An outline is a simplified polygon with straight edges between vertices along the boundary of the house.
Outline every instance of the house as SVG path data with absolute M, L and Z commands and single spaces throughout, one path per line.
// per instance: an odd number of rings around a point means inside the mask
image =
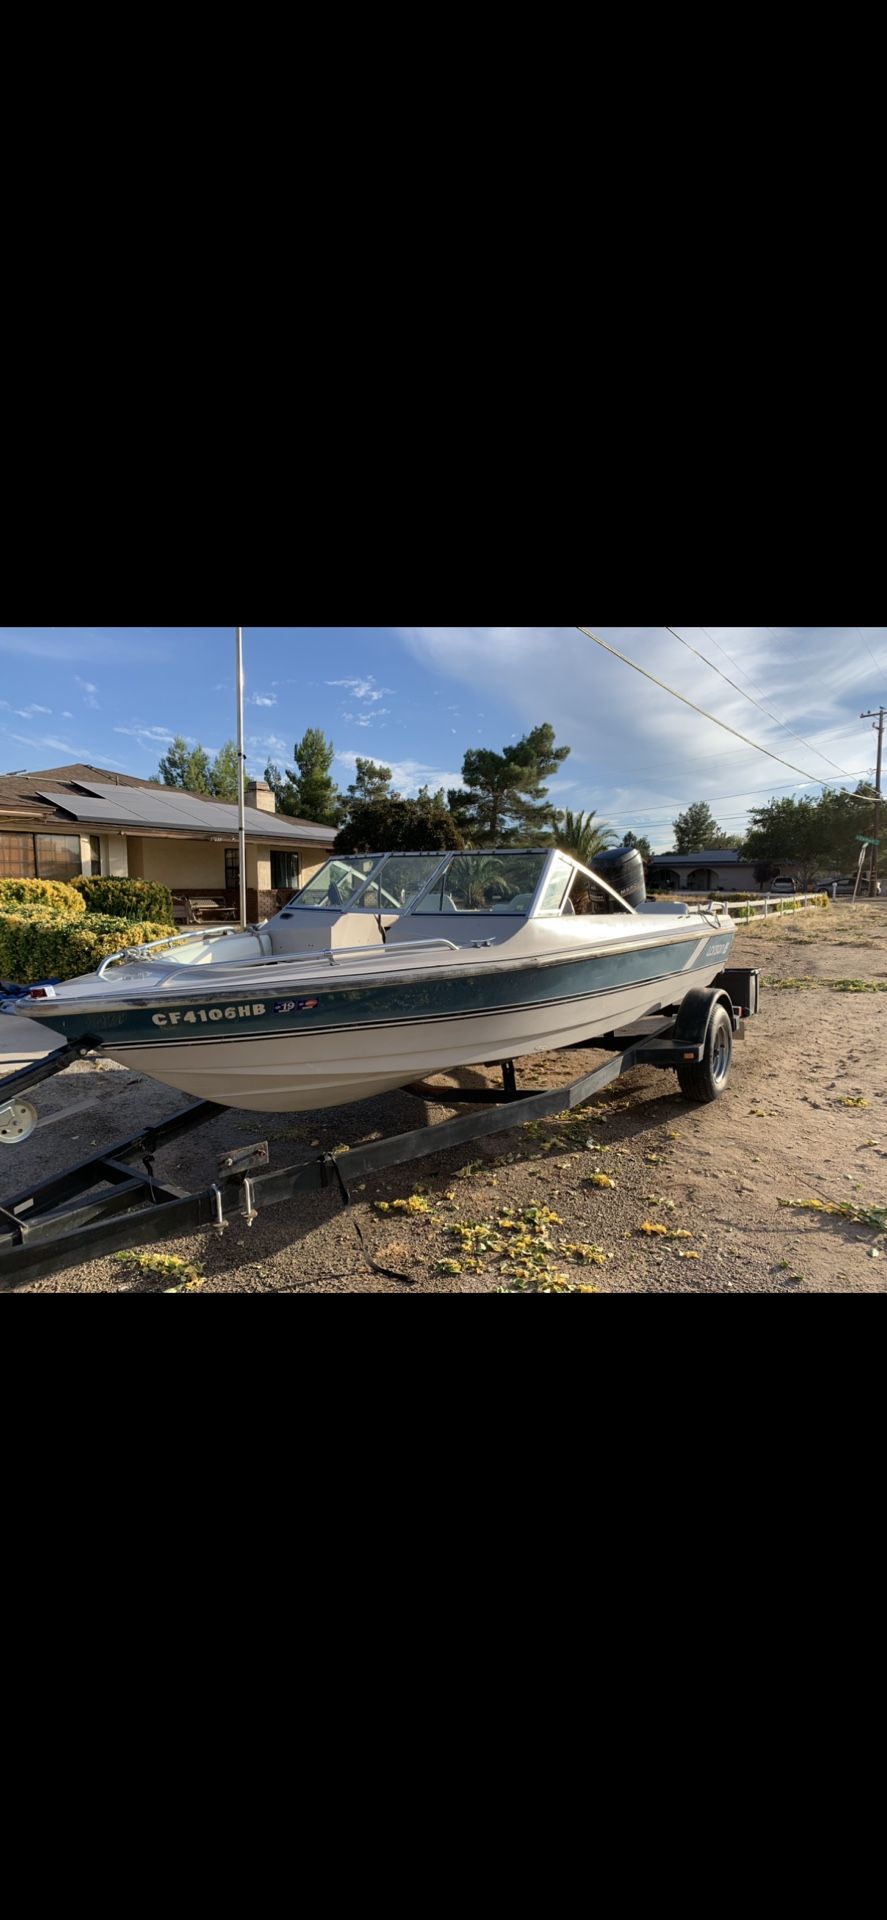
M 654 855 L 648 864 L 649 887 L 651 891 L 668 892 L 702 892 L 709 894 L 727 891 L 745 893 L 762 891 L 755 876 L 755 862 L 745 860 L 737 850 L 712 850 L 687 854 L 665 853 Z
M 239 913 L 238 806 L 78 763 L 35 772 L 0 775 L 0 877 L 36 877 L 69 880 L 83 874 L 121 875 L 163 882 L 173 893 L 178 919 L 200 918 L 200 900 Z M 267 917 L 318 869 L 331 851 L 337 829 L 277 814 L 272 790 L 262 781 L 249 783 L 246 794 L 247 915 L 252 921 Z

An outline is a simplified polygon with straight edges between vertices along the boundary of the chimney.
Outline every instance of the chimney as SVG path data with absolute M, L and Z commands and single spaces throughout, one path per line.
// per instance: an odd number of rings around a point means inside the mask
M 276 808 L 274 793 L 270 787 L 264 780 L 258 781 L 253 780 L 247 783 L 245 795 L 245 802 L 247 806 L 274 814 Z

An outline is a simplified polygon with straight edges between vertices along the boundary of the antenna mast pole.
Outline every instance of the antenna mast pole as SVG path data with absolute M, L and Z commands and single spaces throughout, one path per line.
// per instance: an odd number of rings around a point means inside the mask
M 243 675 L 242 628 L 236 627 L 236 670 L 238 737 L 239 872 L 240 922 L 242 927 L 246 927 L 246 841 L 245 818 L 245 765 L 244 742 L 244 679 Z

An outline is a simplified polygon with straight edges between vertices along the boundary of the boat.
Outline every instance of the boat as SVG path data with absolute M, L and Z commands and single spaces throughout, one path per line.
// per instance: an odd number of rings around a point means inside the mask
M 393 1090 L 439 1073 L 593 1041 L 648 1015 L 674 1010 L 692 989 L 708 986 L 724 967 L 735 933 L 730 915 L 703 905 L 644 900 L 641 859 L 628 849 L 608 870 L 618 886 L 560 851 L 506 849 L 335 857 L 274 918 L 255 928 L 194 931 L 107 957 L 95 973 L 55 986 L 36 986 L 4 1009 L 33 1018 L 61 1040 L 98 1045 L 106 1055 L 185 1093 L 237 1109 L 285 1112 L 339 1105 Z

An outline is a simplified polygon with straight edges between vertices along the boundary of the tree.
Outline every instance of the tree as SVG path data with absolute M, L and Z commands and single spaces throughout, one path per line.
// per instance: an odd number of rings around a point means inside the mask
M 183 736 L 175 736 L 171 746 L 159 762 L 157 780 L 161 784 L 199 794 L 210 795 L 212 791 L 211 780 L 211 765 L 208 753 L 200 744 L 190 748 Z
M 765 806 L 750 810 L 751 827 L 746 837 L 743 848 L 744 856 L 755 863 L 776 863 L 780 868 L 789 867 L 800 880 L 803 891 L 807 890 L 825 856 L 823 850 L 827 827 L 822 811 L 814 798 L 786 796 L 772 800 Z
M 227 741 L 212 761 L 205 747 L 199 744 L 189 748 L 183 736 L 176 736 L 166 755 L 161 758 L 155 780 L 159 784 L 230 802 L 237 802 L 239 758 L 234 740 Z
M 744 853 L 756 863 L 755 870 L 760 884 L 766 884 L 780 865 L 792 868 L 806 890 L 822 868 L 845 872 L 855 869 L 859 858 L 860 836 L 867 830 L 868 808 L 861 801 L 874 800 L 874 787 L 862 780 L 853 794 L 841 789 L 824 787 L 818 796 L 773 798 L 766 805 L 750 811 L 751 827 L 745 841 Z
M 214 798 L 236 804 L 239 798 L 239 773 L 240 763 L 236 743 L 232 740 L 227 740 L 219 750 L 210 767 L 210 790 Z
M 391 769 L 378 763 L 357 756 L 355 764 L 356 779 L 347 789 L 346 806 L 367 804 L 389 797 L 393 777 Z
M 554 748 L 555 735 L 550 723 L 544 723 L 498 753 L 488 749 L 469 749 L 464 756 L 462 770 L 464 788 L 448 792 L 450 811 L 460 831 L 475 845 L 507 845 L 516 842 L 540 841 L 555 829 L 562 815 L 548 800 L 548 788 L 543 783 L 552 776 L 569 754 L 570 747 Z
M 295 767 L 286 769 L 283 775 L 273 762 L 265 769 L 265 778 L 273 790 L 278 811 L 322 824 L 337 824 L 341 814 L 341 796 L 330 773 L 335 748 L 319 728 L 309 728 L 294 748 Z
M 567 809 L 557 830 L 557 843 L 560 849 L 587 867 L 591 867 L 594 857 L 614 844 L 616 837 L 615 831 L 605 823 L 596 820 L 595 810 L 574 814 Z
M 722 834 L 707 802 L 700 801 L 689 806 L 673 821 L 674 843 L 673 852 L 681 854 L 737 848 L 742 836 Z
M 653 858 L 652 849 L 648 838 L 644 836 L 637 836 L 630 830 L 622 836 L 622 845 L 637 850 L 645 865 Z
M 822 826 L 822 864 L 844 873 L 855 868 L 859 859 L 860 835 L 871 833 L 871 811 L 859 802 L 863 799 L 874 801 L 875 789 L 868 781 L 860 781 L 853 794 L 840 789 L 823 787 L 817 806 Z
M 350 806 L 347 818 L 334 843 L 335 853 L 378 853 L 386 851 L 407 851 L 411 852 L 459 849 L 464 845 L 463 837 L 447 808 L 442 788 L 433 795 L 424 787 L 414 799 L 406 799 L 396 793 L 390 793 Z

